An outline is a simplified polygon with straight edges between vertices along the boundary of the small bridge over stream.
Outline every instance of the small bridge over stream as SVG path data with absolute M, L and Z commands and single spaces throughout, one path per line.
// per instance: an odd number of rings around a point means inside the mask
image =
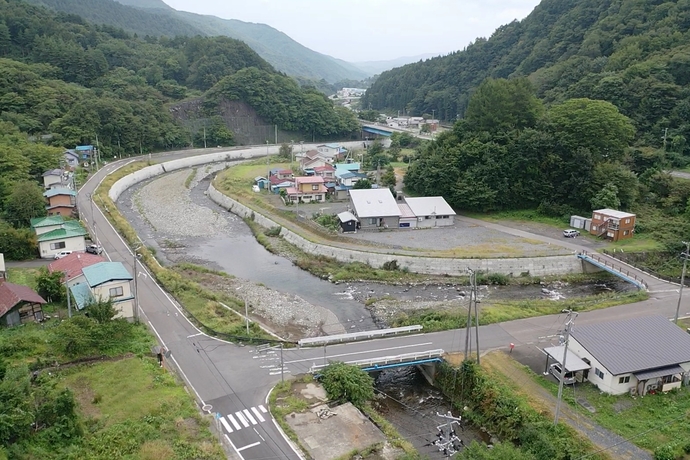
M 609 258 L 601 256 L 599 254 L 583 251 L 577 254 L 578 258 L 614 275 L 635 286 L 641 290 L 648 290 L 648 286 L 645 280 L 637 273 L 635 269 L 623 266 L 623 264 L 617 264 Z

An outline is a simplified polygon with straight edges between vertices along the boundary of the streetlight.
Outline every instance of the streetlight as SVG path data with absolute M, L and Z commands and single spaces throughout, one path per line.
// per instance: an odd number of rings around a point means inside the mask
M 687 264 L 687 260 L 690 255 L 690 242 L 682 242 L 685 244 L 686 248 L 684 253 L 682 253 L 683 259 L 683 266 L 682 270 L 678 301 L 675 315 L 674 319 L 674 323 L 677 325 L 679 317 L 679 312 L 681 304 L 682 297 L 685 280 L 686 270 Z
M 290 169 L 294 168 L 293 167 L 294 157 L 294 149 L 293 144 L 294 146 L 294 140 L 291 140 L 290 148 L 291 160 L 290 165 Z
M 139 309 L 138 286 L 138 278 L 137 267 L 138 261 L 141 255 L 138 251 L 142 246 L 142 244 L 138 244 L 133 248 L 132 252 L 133 256 L 134 272 L 134 318 L 135 322 L 138 322 L 139 314 Z

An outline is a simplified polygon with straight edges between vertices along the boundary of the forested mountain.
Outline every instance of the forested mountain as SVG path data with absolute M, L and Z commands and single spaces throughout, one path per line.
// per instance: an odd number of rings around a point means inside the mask
M 547 105 L 571 99 L 584 97 L 609 101 L 633 121 L 639 135 L 638 142 L 659 147 L 666 129 L 669 149 L 690 153 L 690 92 L 690 0 L 543 0 L 528 17 L 498 28 L 489 39 L 480 38 L 463 50 L 449 55 L 406 66 L 383 73 L 367 92 L 362 104 L 377 109 L 407 109 L 411 114 L 431 113 L 433 109 L 442 119 L 453 120 L 464 115 L 472 92 L 486 77 L 503 78 L 525 76 L 533 83 L 537 94 Z
M 388 60 L 368 61 L 354 62 L 353 64 L 359 68 L 373 75 L 398 67 L 404 66 L 404 65 L 421 61 L 437 56 L 437 54 L 429 53 L 413 56 L 405 56 Z
M 143 37 L 148 35 L 173 37 L 178 35 L 225 36 L 243 41 L 276 69 L 289 75 L 319 80 L 323 79 L 330 83 L 348 79 L 360 80 L 368 76 L 366 72 L 349 63 L 311 50 L 298 43 L 285 34 L 265 24 L 249 23 L 237 20 L 227 20 L 212 16 L 202 15 L 175 10 L 159 0 L 122 0 L 117 2 L 113 0 L 27 0 L 32 3 L 70 14 L 76 14 L 91 22 L 109 25 Z

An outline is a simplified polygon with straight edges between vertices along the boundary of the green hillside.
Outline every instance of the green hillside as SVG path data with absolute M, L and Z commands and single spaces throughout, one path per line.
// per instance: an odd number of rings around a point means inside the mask
M 323 79 L 330 83 L 348 79 L 360 80 L 366 78 L 368 74 L 351 64 L 313 51 L 298 43 L 285 34 L 267 25 L 250 23 L 232 19 L 228 20 L 215 17 L 174 10 L 160 0 L 123 0 L 119 1 L 107 0 L 27 0 L 32 3 L 48 7 L 54 10 L 70 14 L 76 14 L 91 22 L 113 26 L 142 37 L 149 35 L 174 37 L 180 35 L 225 36 L 237 39 L 245 42 L 277 70 L 292 76 L 298 76 L 316 80 Z
M 661 146 L 666 128 L 668 148 L 690 154 L 690 71 L 690 0 L 543 0 L 526 19 L 500 27 L 487 39 L 479 38 L 463 50 L 449 55 L 409 65 L 383 73 L 368 91 L 362 103 L 377 109 L 405 109 L 414 114 L 434 112 L 444 120 L 453 120 L 464 115 L 472 92 L 487 77 L 501 78 L 528 77 L 535 88 L 537 96 L 548 105 L 572 98 L 585 97 L 609 101 L 633 121 L 638 133 L 638 142 L 648 145 Z

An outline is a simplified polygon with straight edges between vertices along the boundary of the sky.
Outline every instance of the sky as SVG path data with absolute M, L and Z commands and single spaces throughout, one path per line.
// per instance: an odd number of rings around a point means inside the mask
M 516 19 L 524 19 L 541 0 L 163 0 L 175 9 L 196 13 L 213 15 L 223 18 L 266 24 L 285 33 L 293 39 L 310 49 L 351 62 L 394 59 L 405 56 L 415 56 L 430 53 L 439 55 L 462 49 L 478 37 L 489 37 L 495 29 Z

